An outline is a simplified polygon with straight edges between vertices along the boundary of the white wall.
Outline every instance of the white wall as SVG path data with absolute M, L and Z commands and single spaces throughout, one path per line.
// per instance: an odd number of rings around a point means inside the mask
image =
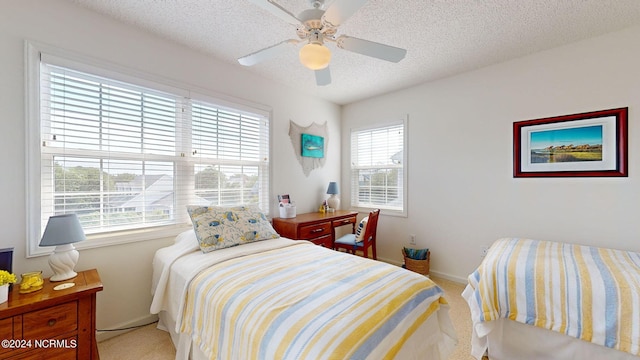
M 640 26 L 543 52 L 508 62 L 348 105 L 342 108 L 342 142 L 343 150 L 342 183 L 346 183 L 349 172 L 349 133 L 352 128 L 396 118 L 398 114 L 409 114 L 408 187 L 409 208 L 407 218 L 383 216 L 379 221 L 378 245 L 380 257 L 401 263 L 400 247 L 408 245 L 408 234 L 417 233 L 418 246 L 431 248 L 431 268 L 434 273 L 464 281 L 480 262 L 480 248 L 501 237 L 525 237 L 640 251 L 640 220 L 640 179 L 637 159 L 640 155 L 640 129 L 637 125 L 640 106 L 640 40 Z M 517 121 L 615 108 L 629 107 L 629 178 L 603 178 L 515 179 L 512 175 L 512 125 Z M 344 193 L 343 202 L 348 201 L 348 194 Z
M 580 243 L 640 251 L 638 211 L 640 206 L 640 184 L 634 159 L 640 155 L 639 128 L 633 123 L 640 104 L 640 73 L 636 64 L 640 56 L 639 27 L 559 48 L 465 74 L 345 106 L 340 114 L 339 107 L 255 76 L 239 67 L 220 63 L 206 54 L 198 53 L 58 0 L 0 1 L 0 153 L 0 192 L 4 195 L 0 207 L 0 247 L 15 247 L 14 272 L 41 270 L 51 275 L 45 256 L 26 260 L 24 40 L 31 39 L 149 74 L 154 79 L 179 80 L 222 95 L 269 106 L 273 109 L 272 146 L 273 194 L 290 193 L 297 202 L 299 212 L 314 211 L 329 181 L 341 176 L 343 208 L 348 208 L 349 129 L 409 114 L 409 214 L 406 218 L 382 216 L 379 226 L 379 255 L 386 260 L 401 262 L 400 248 L 408 243 L 408 233 L 416 233 L 419 245 L 432 248 L 432 271 L 462 281 L 480 261 L 480 247 L 502 236 L 518 236 Z M 548 179 L 513 179 L 512 174 L 512 125 L 514 121 L 629 106 L 630 178 Z M 155 250 L 173 241 L 169 238 L 82 251 L 77 269 L 98 268 L 106 289 L 98 295 L 98 328 L 107 328 L 129 324 L 149 315 L 151 262 Z M 289 119 L 301 125 L 329 122 L 329 146 L 325 166 L 306 177 L 298 164 L 288 136 Z
M 297 201 L 299 212 L 315 210 L 326 189 L 328 182 L 340 178 L 340 109 L 337 105 L 308 96 L 251 74 L 238 65 L 229 65 L 218 62 L 209 55 L 193 51 L 72 5 L 67 1 L 54 0 L 40 1 L 32 0 L 4 1 L 0 2 L 0 121 L 1 136 L 0 147 L 0 193 L 4 194 L 0 206 L 0 248 L 14 247 L 14 272 L 18 274 L 29 271 L 44 270 L 45 277 L 51 275 L 46 257 L 25 258 L 26 231 L 25 114 L 24 41 L 29 39 L 150 75 L 151 80 L 165 79 L 190 84 L 217 94 L 271 107 L 273 116 L 271 160 L 273 164 L 272 183 L 273 194 L 288 193 Z M 81 251 L 78 270 L 97 268 L 104 284 L 104 291 L 98 294 L 98 328 L 110 328 L 145 320 L 149 313 L 150 298 L 151 262 L 155 250 L 170 243 L 172 238 Z M 329 124 L 329 141 L 325 166 L 311 172 L 308 177 L 303 174 L 288 136 L 289 119 L 305 127 L 313 122 Z

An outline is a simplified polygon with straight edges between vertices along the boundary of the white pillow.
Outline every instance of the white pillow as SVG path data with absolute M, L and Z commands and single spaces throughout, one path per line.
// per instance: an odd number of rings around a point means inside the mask
M 356 230 L 356 236 L 355 238 L 356 242 L 362 242 L 364 239 L 365 230 L 368 220 L 368 216 L 365 216 L 360 222 Z

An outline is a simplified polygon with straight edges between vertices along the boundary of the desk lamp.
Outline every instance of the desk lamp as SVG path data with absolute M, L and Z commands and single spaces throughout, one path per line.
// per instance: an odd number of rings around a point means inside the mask
M 340 200 L 337 194 L 339 194 L 339 190 L 337 182 L 330 182 L 326 193 L 331 195 L 327 201 L 327 205 L 331 208 L 338 210 L 340 205 Z
M 53 253 L 49 256 L 49 264 L 55 274 L 49 280 L 54 282 L 67 280 L 78 276 L 74 269 L 80 255 L 72 244 L 86 239 L 84 232 L 76 214 L 65 214 L 61 215 L 51 216 L 49 219 L 39 246 L 56 246 Z

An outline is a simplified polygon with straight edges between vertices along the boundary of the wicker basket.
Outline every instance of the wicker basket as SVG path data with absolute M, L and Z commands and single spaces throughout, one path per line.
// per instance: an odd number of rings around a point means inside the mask
M 429 273 L 430 252 L 427 250 L 426 260 L 419 260 L 413 259 L 408 257 L 403 249 L 402 251 L 404 259 L 405 267 L 409 270 L 424 275 L 428 275 Z

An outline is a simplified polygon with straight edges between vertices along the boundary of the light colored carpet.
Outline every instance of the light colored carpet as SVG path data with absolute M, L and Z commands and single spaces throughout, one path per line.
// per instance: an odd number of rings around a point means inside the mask
M 449 358 L 449 360 L 473 360 L 474 358 L 470 355 L 471 351 L 470 343 L 472 326 L 471 322 L 470 311 L 467 303 L 461 295 L 465 285 L 460 283 L 454 282 L 447 280 L 432 277 L 432 280 L 438 284 L 445 292 L 445 297 L 450 305 L 450 309 L 449 314 L 457 334 L 458 339 L 458 343 L 454 351 Z
M 171 360 L 175 359 L 175 348 L 168 333 L 156 328 L 156 324 L 151 324 L 129 332 L 98 343 L 98 349 L 101 360 Z
M 113 359 L 122 360 L 169 360 L 175 358 L 175 349 L 167 332 L 157 329 L 155 323 L 98 343 L 101 360 L 109 360 Z M 458 336 L 458 345 L 449 360 L 472 360 L 470 353 L 470 343 L 471 325 L 469 309 L 467 304 L 461 295 L 464 285 L 459 283 L 437 278 L 432 278 L 434 282 L 441 286 L 446 294 L 446 298 L 451 307 L 449 313 Z

